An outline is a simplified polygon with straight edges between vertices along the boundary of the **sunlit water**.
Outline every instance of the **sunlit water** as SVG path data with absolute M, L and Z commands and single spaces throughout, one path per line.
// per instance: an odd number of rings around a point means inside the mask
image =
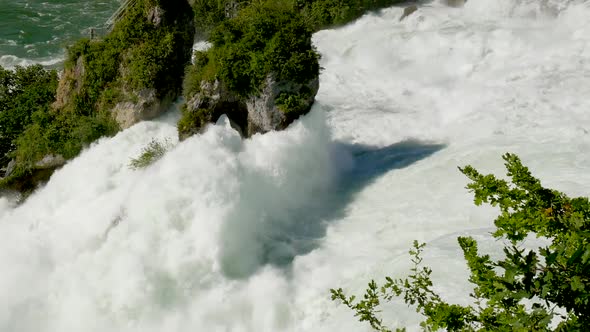
M 0 65 L 9 68 L 19 65 L 23 66 L 35 63 L 40 63 L 46 66 L 53 67 L 59 65 L 64 56 L 64 48 L 78 38 L 90 36 L 90 29 L 94 27 L 99 35 L 104 24 L 119 4 L 120 0 L 53 0 L 49 1 L 39 0 L 0 0 Z
M 285 131 L 256 136 L 245 141 L 222 123 L 181 143 L 176 143 L 175 112 L 157 121 L 140 123 L 110 139 L 101 140 L 55 174 L 47 185 L 16 209 L 8 198 L 0 201 L 0 331 L 370 331 L 346 309 L 329 300 L 331 286 L 359 293 L 371 278 L 406 275 L 408 267 L 407 250 L 414 239 L 427 242 L 426 263 L 432 266 L 437 290 L 450 302 L 465 303 L 469 289 L 465 268 L 455 240 L 458 235 L 471 235 L 482 241 L 485 252 L 497 253 L 501 244 L 490 239 L 494 209 L 474 206 L 457 166 L 471 164 L 484 172 L 503 173 L 501 153 L 516 152 L 546 186 L 557 188 L 571 195 L 586 195 L 590 190 L 590 7 L 589 1 L 551 2 L 502 0 L 469 0 L 464 8 L 448 8 L 433 2 L 399 23 L 400 7 L 365 16 L 350 26 L 316 33 L 314 41 L 322 55 L 321 87 L 312 112 Z M 168 138 L 175 146 L 164 158 L 145 170 L 133 171 L 126 165 L 153 138 Z M 420 316 L 398 301 L 384 307 L 385 322 L 417 328 Z

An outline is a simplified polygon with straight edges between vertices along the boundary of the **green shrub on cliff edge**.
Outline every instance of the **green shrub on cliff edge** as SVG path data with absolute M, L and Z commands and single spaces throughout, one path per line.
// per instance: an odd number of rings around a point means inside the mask
M 163 1 L 151 0 L 139 0 L 125 12 L 122 19 L 116 23 L 112 31 L 101 40 L 93 40 L 83 39 L 69 47 L 66 68 L 74 67 L 78 58 L 82 57 L 85 70 L 84 83 L 72 106 L 75 112 L 84 114 L 90 111 L 100 111 L 97 106 L 109 107 L 124 96 L 113 91 L 128 91 L 155 88 L 160 98 L 169 94 L 173 96 L 180 94 L 182 87 L 182 78 L 186 64 L 190 59 L 191 48 L 194 35 L 191 10 L 186 0 Z M 150 13 L 155 6 L 162 8 L 163 14 L 161 22 L 155 22 Z
M 311 42 L 312 31 L 307 25 L 303 17 L 293 9 L 289 2 L 279 1 L 267 1 L 258 3 L 253 3 L 241 10 L 235 18 L 225 20 L 211 31 L 209 40 L 213 46 L 205 52 L 197 52 L 195 60 L 195 64 L 188 68 L 185 78 L 183 95 L 189 101 L 200 89 L 200 82 L 219 80 L 230 90 L 242 96 L 257 94 L 263 87 L 265 80 L 271 73 L 276 80 L 305 84 L 319 75 L 319 56 Z M 304 95 L 284 95 L 278 101 L 283 112 L 295 111 L 300 108 L 300 100 Z M 179 123 L 179 130 L 207 120 L 207 114 L 192 114 L 196 112 L 183 112 L 183 117 Z
M 307 22 L 315 31 L 329 27 L 336 26 L 348 23 L 362 16 L 366 11 L 384 8 L 400 3 L 408 2 L 404 0 L 314 0 L 295 0 L 294 6 L 305 17 Z
M 504 247 L 505 258 L 497 260 L 478 252 L 477 242 L 472 237 L 459 237 L 458 241 L 471 274 L 469 280 L 475 287 L 471 297 L 475 304 L 467 306 L 447 303 L 434 290 L 430 277 L 432 269 L 421 266 L 423 245 L 416 243 L 410 252 L 414 266 L 408 279 L 393 279 L 388 277 L 382 286 L 372 280 L 361 301 L 345 295 L 342 289 L 332 290 L 332 299 L 340 301 L 352 309 L 361 321 L 367 321 L 375 330 L 383 332 L 391 331 L 378 316 L 378 306 L 383 301 L 388 301 L 395 297 L 402 297 L 408 305 L 413 305 L 425 318 L 421 325 L 427 332 L 445 328 L 450 331 L 590 331 L 590 201 L 584 197 L 571 198 L 558 191 L 544 188 L 515 155 L 506 154 L 504 158 L 511 182 L 499 179 L 492 175 L 483 175 L 470 166 L 460 169 L 472 182 L 466 187 L 474 193 L 476 206 L 486 203 L 499 208 L 501 213 L 495 220 L 496 230 L 493 234 L 495 238 L 508 240 L 509 244 Z M 552 242 L 548 245 L 534 250 L 523 249 L 521 243 L 529 235 L 546 238 Z
M 5 166 L 11 158 L 10 153 L 16 149 L 16 139 L 24 130 L 27 126 L 33 122 L 34 114 L 41 114 L 46 113 L 50 110 L 50 105 L 55 99 L 55 93 L 57 86 L 57 73 L 53 70 L 45 70 L 40 64 L 28 67 L 16 67 L 14 71 L 5 69 L 0 66 L 0 165 Z
M 55 78 L 46 99 L 40 100 L 26 94 L 27 102 L 39 105 L 38 109 L 32 107 L 21 117 L 27 121 L 13 120 L 18 124 L 7 128 L 11 130 L 9 134 L 0 133 L 0 146 L 5 165 L 9 158 L 15 158 L 18 165 L 10 177 L 0 182 L 0 186 L 6 186 L 22 188 L 22 183 L 30 182 L 28 178 L 32 177 L 36 163 L 48 154 L 60 155 L 67 159 L 75 157 L 84 147 L 101 137 L 115 134 L 119 129 L 109 110 L 119 101 L 137 101 L 136 92 L 146 89 L 155 89 L 157 98 L 175 98 L 181 93 L 184 68 L 190 59 L 194 30 L 192 11 L 186 0 L 137 0 L 126 11 L 110 32 L 104 38 L 93 40 L 81 39 L 68 48 L 64 78 L 65 88 L 59 90 L 66 95 L 52 108 L 49 104 L 55 100 L 56 83 Z M 4 150 L 11 150 L 7 158 Z M 35 183 L 28 183 L 26 187 L 32 187 Z M 155 5 L 159 7 L 159 11 L 154 10 Z M 39 84 L 45 81 L 39 78 Z M 3 78 L 7 75 L 0 72 Z

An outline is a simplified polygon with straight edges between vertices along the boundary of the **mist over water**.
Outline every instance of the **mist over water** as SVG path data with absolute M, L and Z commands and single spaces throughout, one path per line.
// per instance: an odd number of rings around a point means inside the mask
M 475 206 L 456 167 L 471 164 L 484 172 L 504 173 L 500 156 L 507 151 L 517 153 L 545 185 L 573 195 L 587 195 L 590 190 L 590 13 L 590 1 L 555 1 L 469 0 L 464 8 L 448 8 L 437 2 L 428 3 L 400 23 L 401 7 L 370 14 L 351 25 L 314 34 L 314 42 L 322 54 L 321 86 L 313 111 L 285 131 L 256 136 L 245 141 L 222 121 L 202 134 L 178 144 L 175 123 L 179 112 L 174 110 L 162 119 L 138 124 L 110 139 L 100 140 L 56 173 L 46 185 L 18 207 L 8 197 L 0 200 L 0 331 L 370 331 L 346 309 L 330 301 L 328 289 L 335 286 L 359 293 L 370 279 L 408 274 L 408 248 L 414 239 L 427 242 L 426 263 L 432 265 L 437 290 L 448 300 L 463 303 L 467 296 L 466 272 L 455 238 L 466 233 L 482 241 L 482 250 L 497 252 L 500 245 L 488 237 L 496 210 Z M 147 169 L 134 171 L 127 166 L 153 138 L 170 140 L 173 146 L 163 158 Z M 417 330 L 419 317 L 402 303 L 395 302 L 384 307 L 385 321 Z

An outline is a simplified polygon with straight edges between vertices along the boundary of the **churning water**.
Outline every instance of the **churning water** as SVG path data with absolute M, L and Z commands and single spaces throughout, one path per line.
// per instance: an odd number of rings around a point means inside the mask
M 516 152 L 545 185 L 573 195 L 587 195 L 590 186 L 590 1 L 469 0 L 464 8 L 448 8 L 437 2 L 422 5 L 417 12 L 399 23 L 402 9 L 396 7 L 368 15 L 346 27 L 318 32 L 313 39 L 322 55 L 321 87 L 313 111 L 285 131 L 243 139 L 221 122 L 204 133 L 177 144 L 174 112 L 157 121 L 141 123 L 111 138 L 99 141 L 56 173 L 47 185 L 17 208 L 9 199 L 0 199 L 0 331 L 369 331 L 351 312 L 328 299 L 330 287 L 341 287 L 359 293 L 370 279 L 407 274 L 407 250 L 414 239 L 427 242 L 426 263 L 432 266 L 437 289 L 447 300 L 464 303 L 469 292 L 464 265 L 455 238 L 467 234 L 483 242 L 482 249 L 497 253 L 501 244 L 490 239 L 494 209 L 474 206 L 457 166 L 472 164 L 483 172 L 503 173 L 501 153 Z M 161 160 L 145 170 L 133 171 L 127 165 L 152 138 L 168 138 L 174 146 Z M 420 318 L 402 303 L 396 301 L 384 307 L 385 322 L 416 328 Z
M 40 63 L 46 66 L 57 66 L 63 59 L 65 46 L 82 37 L 89 37 L 91 28 L 99 29 L 116 9 L 120 1 L 116 0 L 87 1 L 73 0 L 54 0 L 50 1 L 38 0 L 0 0 L 0 65 L 9 68 L 19 65 L 23 66 L 35 63 Z

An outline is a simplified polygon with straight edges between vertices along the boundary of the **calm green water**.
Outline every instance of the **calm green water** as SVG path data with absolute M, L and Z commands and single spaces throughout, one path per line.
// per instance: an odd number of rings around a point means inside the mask
M 88 36 L 90 27 L 101 27 L 119 5 L 119 0 L 88 0 L 84 1 L 76 0 L 0 0 L 0 66 L 9 67 L 34 63 L 41 63 L 48 66 L 59 66 L 64 54 L 64 47 L 82 36 Z

